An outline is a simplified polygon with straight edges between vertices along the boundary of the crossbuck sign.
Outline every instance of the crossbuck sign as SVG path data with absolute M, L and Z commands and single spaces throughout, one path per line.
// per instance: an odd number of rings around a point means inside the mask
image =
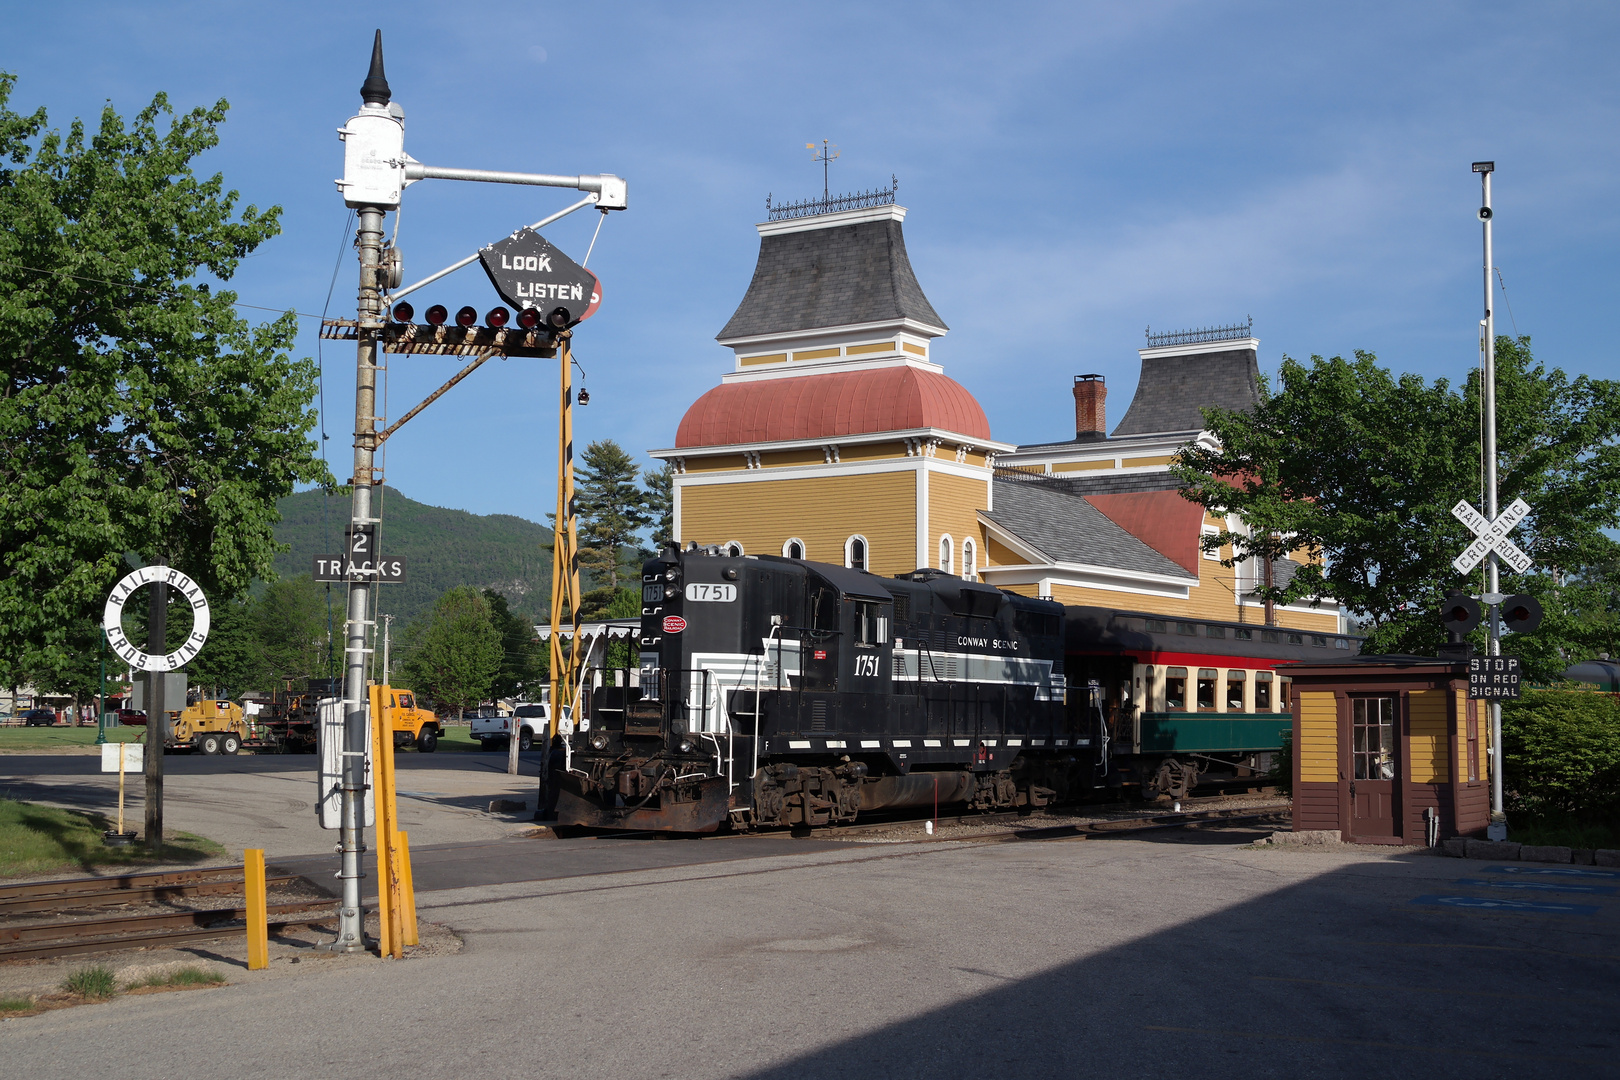
M 1451 513 L 1476 534 L 1476 538 L 1452 563 L 1459 573 L 1470 573 L 1493 549 L 1516 573 L 1524 573 L 1532 564 L 1532 559 L 1509 539 L 1508 534 L 1530 511 L 1530 506 L 1521 499 L 1516 500 L 1492 521 L 1487 521 L 1466 499 L 1453 506 Z

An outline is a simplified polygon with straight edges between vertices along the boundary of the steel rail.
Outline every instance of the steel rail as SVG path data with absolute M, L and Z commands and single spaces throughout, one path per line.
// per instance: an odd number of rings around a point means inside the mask
M 204 896 L 237 895 L 243 893 L 244 884 L 239 878 L 187 883 L 164 884 L 92 890 L 76 890 L 53 893 L 38 893 L 17 898 L 0 898 L 0 916 L 62 908 L 105 907 L 119 904 Z M 290 884 L 299 880 L 298 875 L 275 875 L 266 878 L 267 888 Z
M 0 946 L 0 962 L 87 953 L 155 947 L 214 939 L 244 933 L 241 926 L 210 927 L 150 932 L 135 932 L 91 940 L 67 939 L 34 943 L 25 942 L 10 946 Z M 271 932 L 295 926 L 304 926 L 334 918 L 336 901 L 329 900 L 318 905 L 326 910 L 313 913 L 306 917 L 270 918 L 267 925 Z M 273 916 L 289 905 L 272 905 L 270 911 Z
M 87 891 L 123 888 L 140 888 L 226 879 L 241 881 L 245 870 L 242 866 L 217 866 L 175 871 L 160 871 L 111 876 L 76 878 L 14 883 L 0 886 L 0 900 L 8 900 L 37 895 L 66 893 L 78 890 Z

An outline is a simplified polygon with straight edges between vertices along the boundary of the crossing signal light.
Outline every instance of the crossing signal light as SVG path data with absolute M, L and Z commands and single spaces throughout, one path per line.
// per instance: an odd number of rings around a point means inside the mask
M 541 314 L 537 308 L 526 308 L 518 312 L 517 319 L 518 325 L 525 329 L 533 329 L 539 326 L 541 322 Z
M 485 314 L 485 325 L 497 329 L 505 327 L 509 321 L 510 313 L 508 309 L 498 305 Z
M 424 316 L 428 324 L 436 326 L 443 325 L 446 321 L 448 317 L 448 312 L 445 306 L 436 304 L 429 307 L 426 311 Z
M 1543 611 L 1541 604 L 1532 596 L 1520 594 L 1507 597 L 1503 601 L 1500 610 L 1506 629 L 1518 633 L 1528 633 L 1536 629 L 1542 619 Z
M 1442 625 L 1450 632 L 1460 638 L 1475 629 L 1481 622 L 1482 614 L 1479 604 L 1471 597 L 1459 593 L 1446 597 L 1440 612 Z
M 456 313 L 455 320 L 458 326 L 465 327 L 470 327 L 476 324 L 478 316 L 476 309 L 470 306 L 464 306 Z
M 402 301 L 395 305 L 392 312 L 395 321 L 402 323 L 408 323 L 414 318 L 414 307 L 408 302 Z

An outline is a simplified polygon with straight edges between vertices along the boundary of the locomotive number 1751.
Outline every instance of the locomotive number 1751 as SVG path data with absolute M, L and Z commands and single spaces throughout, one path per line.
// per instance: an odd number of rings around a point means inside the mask
M 854 675 L 858 677 L 867 676 L 874 677 L 878 676 L 879 656 L 875 653 L 870 654 L 858 654 L 854 657 L 855 665 Z
M 689 601 L 706 602 L 734 602 L 737 598 L 737 588 L 734 584 L 720 583 L 705 583 L 694 582 L 685 585 L 685 599 Z

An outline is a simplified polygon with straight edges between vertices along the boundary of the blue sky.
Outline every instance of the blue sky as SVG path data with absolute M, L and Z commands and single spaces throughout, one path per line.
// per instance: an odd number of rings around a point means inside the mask
M 604 303 L 576 342 L 593 400 L 576 416 L 579 441 L 611 437 L 634 452 L 671 445 L 682 411 L 729 367 L 713 337 L 740 301 L 752 271 L 767 192 L 788 200 L 820 193 L 821 173 L 804 144 L 827 137 L 839 145 L 833 190 L 871 189 L 898 175 L 910 255 L 922 286 L 951 329 L 933 355 L 982 402 L 998 440 L 1039 443 L 1072 435 L 1071 375 L 1103 372 L 1116 423 L 1134 391 L 1144 327 L 1175 329 L 1253 318 L 1265 371 L 1282 357 L 1370 350 L 1395 369 L 1460 380 L 1475 362 L 1481 287 L 1476 159 L 1495 159 L 1496 259 L 1509 287 L 1498 330 L 1532 335 L 1538 358 L 1572 372 L 1619 375 L 1613 299 L 1620 284 L 1616 57 L 1620 8 L 1601 4 L 700 4 L 614 3 L 382 4 L 389 82 L 407 113 L 406 150 L 427 164 L 564 173 L 614 172 L 630 180 L 630 209 L 607 219 L 591 263 L 603 279 Z M 356 272 L 333 179 L 343 171 L 336 129 L 356 110 L 377 15 L 353 15 L 362 5 L 206 3 L 8 3 L 0 68 L 19 74 L 12 107 L 48 106 L 54 125 L 96 115 L 105 100 L 130 114 L 163 89 L 179 107 L 230 100 L 222 145 L 201 161 L 256 205 L 283 205 L 285 232 L 244 264 L 233 285 L 247 302 L 319 314 L 338 265 L 332 313 L 352 315 Z M 542 519 L 554 502 L 555 366 L 548 361 L 490 363 L 390 441 L 388 483 L 429 504 Z M 408 190 L 399 235 L 411 281 L 573 201 L 566 192 L 425 180 Z M 326 426 L 334 474 L 346 476 L 352 423 L 353 346 L 324 349 Z M 389 376 L 389 413 L 400 416 L 454 370 L 447 359 L 395 358 Z M 412 300 L 492 307 L 496 296 L 472 266 Z M 581 212 L 546 235 L 582 258 L 596 215 Z M 301 351 L 316 355 L 315 319 L 307 319 Z

